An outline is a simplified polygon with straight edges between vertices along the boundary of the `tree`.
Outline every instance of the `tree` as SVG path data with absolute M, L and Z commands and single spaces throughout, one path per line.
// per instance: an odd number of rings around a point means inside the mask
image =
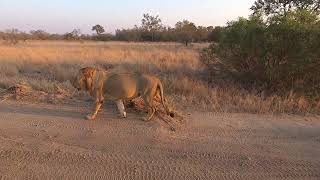
M 48 39 L 50 34 L 46 32 L 43 30 L 31 30 L 30 33 L 32 36 L 32 38 L 39 39 L 39 40 L 43 40 Z
M 193 41 L 195 37 L 197 32 L 197 28 L 194 23 L 187 21 L 189 20 L 184 20 L 184 21 L 176 23 L 175 27 L 178 35 L 179 40 L 185 43 L 186 46 L 188 46 L 189 42 L 191 42 Z
M 126 41 L 140 41 L 142 40 L 141 36 L 142 32 L 140 28 L 136 26 L 134 28 L 130 29 L 118 29 L 117 28 L 115 37 L 117 40 Z
M 148 14 L 143 14 L 142 25 L 142 29 L 146 31 L 151 33 L 151 38 L 153 42 L 155 38 L 155 34 L 158 30 L 159 32 L 163 27 L 161 23 L 163 21 L 159 18 L 158 14 L 157 16 L 153 16 Z
M 295 10 L 302 10 L 302 9 L 311 11 L 317 14 L 320 14 L 319 9 L 320 11 L 320 0 L 256 0 L 251 8 L 254 12 L 254 14 L 261 13 L 267 16 L 279 15 L 283 15 L 285 16 L 290 12 L 294 11 Z
M 100 35 L 104 33 L 105 31 L 104 27 L 98 24 L 92 27 L 92 31 L 94 31 L 98 34 L 96 35 Z
M 77 38 L 76 39 L 80 37 L 81 33 L 81 30 L 79 29 L 75 29 L 70 33 L 74 36 L 73 37 Z
M 208 33 L 209 35 L 208 30 L 208 28 L 203 26 L 198 26 L 196 32 L 195 40 L 198 42 L 204 42 L 208 40 Z
M 17 29 L 13 28 L 13 29 L 6 30 L 7 36 L 8 34 L 7 38 L 6 38 L 9 43 L 13 44 L 17 44 L 18 42 L 18 37 L 20 33 L 21 32 Z
M 224 29 L 226 28 L 224 27 L 216 26 L 216 27 L 212 29 L 209 31 L 208 40 L 212 42 L 220 42 L 218 41 L 222 38 Z
M 80 39 L 81 32 L 80 29 L 74 29 L 72 32 L 68 33 L 67 33 L 63 36 L 65 36 L 65 39 L 70 40 L 75 40 Z

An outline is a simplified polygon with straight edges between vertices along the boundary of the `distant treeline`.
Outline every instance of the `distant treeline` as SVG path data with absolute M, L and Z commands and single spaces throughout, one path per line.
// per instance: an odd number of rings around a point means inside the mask
M 13 29 L 7 30 L 3 32 L 0 31 L 0 39 L 15 43 L 19 41 L 32 40 L 83 40 L 106 41 L 126 41 L 139 42 L 143 41 L 160 42 L 179 42 L 187 44 L 191 42 L 210 42 L 217 41 L 221 27 L 215 27 L 211 26 L 207 27 L 201 26 L 197 26 L 193 23 L 187 20 L 184 20 L 175 24 L 175 27 L 171 27 L 163 25 L 161 19 L 157 16 L 153 16 L 148 14 L 144 14 L 140 26 L 134 26 L 133 28 L 123 29 L 117 29 L 114 34 L 105 33 L 104 27 L 98 24 L 92 27 L 92 31 L 94 31 L 93 35 L 86 34 L 82 34 L 80 29 L 75 29 L 71 32 L 68 32 L 64 34 L 53 34 L 46 32 L 43 30 L 35 30 L 28 32 L 22 32 L 17 29 Z

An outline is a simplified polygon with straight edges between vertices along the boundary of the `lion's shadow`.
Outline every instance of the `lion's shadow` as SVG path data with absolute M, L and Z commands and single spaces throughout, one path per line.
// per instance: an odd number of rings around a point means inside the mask
M 24 105 L 24 106 L 17 104 L 8 105 L 4 104 L 0 104 L 0 113 L 16 113 L 22 115 L 29 115 L 38 116 L 51 117 L 64 118 L 67 120 L 85 120 L 85 116 L 89 113 L 92 113 L 93 104 L 89 103 L 85 103 L 81 105 L 72 105 L 68 104 L 62 105 L 40 105 L 42 104 L 36 105 L 35 104 L 29 105 Z M 106 117 L 114 119 L 119 118 L 119 114 L 115 103 L 110 101 L 103 104 L 101 109 L 98 114 L 99 118 L 103 118 Z M 138 117 L 140 115 L 145 113 L 135 109 L 129 106 L 126 110 L 134 117 Z

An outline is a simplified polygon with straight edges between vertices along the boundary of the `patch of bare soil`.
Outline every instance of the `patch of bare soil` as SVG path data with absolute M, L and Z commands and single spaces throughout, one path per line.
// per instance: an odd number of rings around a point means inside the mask
M 128 118 L 119 120 L 116 106 L 111 102 L 105 104 L 96 121 L 85 121 L 84 116 L 92 109 L 92 102 L 76 101 L 64 105 L 44 104 L 35 104 L 7 101 L 0 104 L 0 179 L 163 179 L 320 179 L 320 122 L 318 117 L 280 116 L 240 114 L 218 114 L 189 111 L 189 115 L 176 119 L 167 118 L 160 113 L 154 121 L 144 122 L 140 120 L 145 113 L 132 108 L 128 110 Z M 161 117 L 166 118 L 165 122 Z M 171 126 L 175 128 L 174 132 Z

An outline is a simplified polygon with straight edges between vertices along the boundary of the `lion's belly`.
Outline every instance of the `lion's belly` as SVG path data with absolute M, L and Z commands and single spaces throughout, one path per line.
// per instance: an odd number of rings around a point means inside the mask
M 124 76 L 117 76 L 110 79 L 109 79 L 105 82 L 104 87 L 104 92 L 105 98 L 110 100 L 127 99 L 131 99 L 137 97 L 139 93 L 137 93 L 137 84 L 135 79 L 127 76 L 123 77 Z

